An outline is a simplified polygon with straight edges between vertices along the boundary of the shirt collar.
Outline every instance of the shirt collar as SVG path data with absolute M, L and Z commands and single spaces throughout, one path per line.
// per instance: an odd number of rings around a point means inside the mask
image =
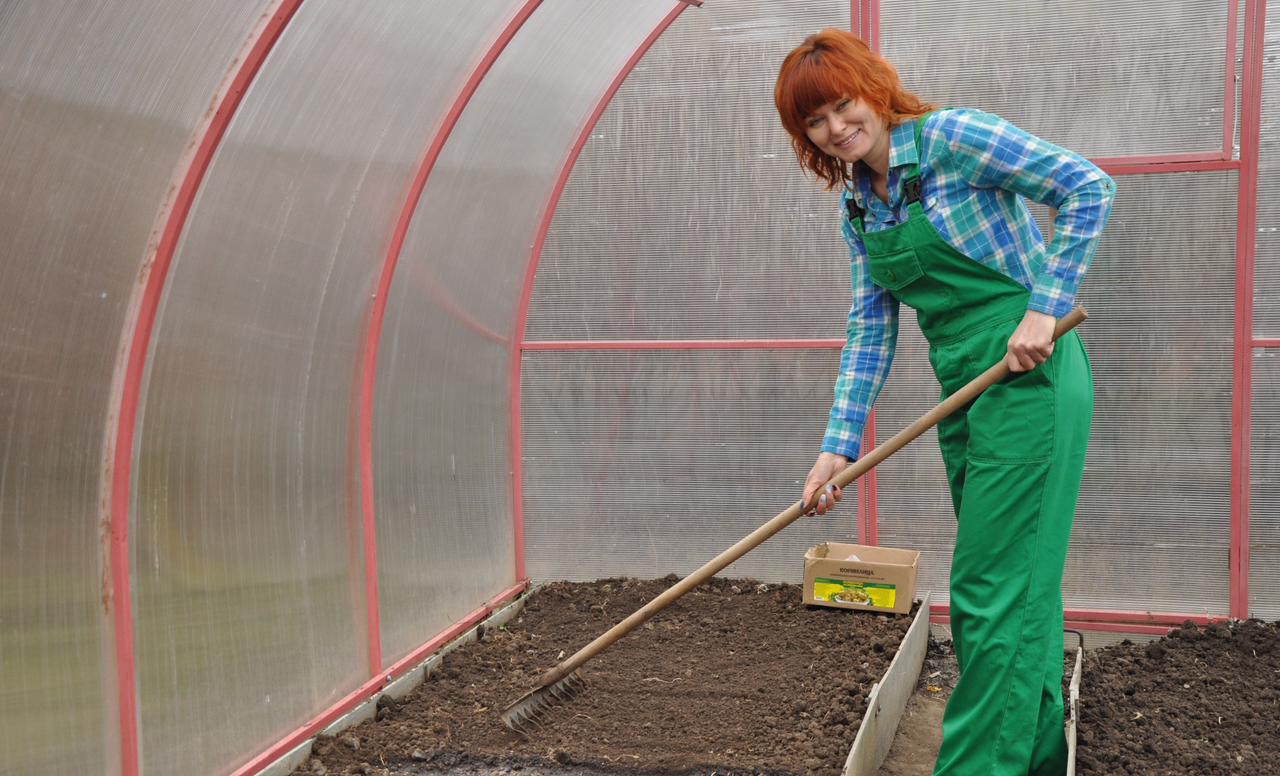
M 889 167 L 893 168 L 908 164 L 919 164 L 919 155 L 915 140 L 915 123 L 912 119 L 892 128 L 890 138 L 890 146 Z
M 891 186 L 900 176 L 894 175 L 894 169 L 907 165 L 919 163 L 919 151 L 916 144 L 914 120 L 909 120 L 891 129 L 890 134 L 890 153 L 889 158 L 891 198 L 895 200 L 900 194 Z M 874 200 L 875 204 L 883 206 L 872 192 L 869 179 L 866 175 L 856 175 L 852 190 L 849 195 L 862 209 L 867 210 L 875 206 L 870 203 Z

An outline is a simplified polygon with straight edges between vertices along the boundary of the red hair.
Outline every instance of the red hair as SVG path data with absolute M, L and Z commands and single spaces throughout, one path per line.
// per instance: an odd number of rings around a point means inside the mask
M 852 179 L 852 171 L 848 164 L 823 152 L 807 137 L 807 120 L 819 107 L 843 98 L 862 99 L 892 127 L 925 114 L 936 107 L 904 89 L 896 70 L 888 61 L 871 50 L 865 42 L 850 32 L 832 28 L 810 36 L 783 60 L 775 88 L 775 103 L 783 125 L 791 137 L 792 146 L 801 165 L 827 184 L 827 190 Z

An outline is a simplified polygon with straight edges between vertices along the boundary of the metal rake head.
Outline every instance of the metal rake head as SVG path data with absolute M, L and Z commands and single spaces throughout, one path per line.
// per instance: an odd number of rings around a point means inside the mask
M 536 728 L 549 724 L 553 718 L 555 706 L 574 697 L 586 687 L 586 681 L 576 671 L 555 682 L 536 688 L 522 696 L 508 706 L 500 715 L 503 723 L 514 731 L 527 735 Z

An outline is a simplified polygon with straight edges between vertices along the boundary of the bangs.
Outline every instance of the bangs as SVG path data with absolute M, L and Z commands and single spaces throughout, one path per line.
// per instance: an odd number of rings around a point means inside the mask
M 853 79 L 834 61 L 824 61 L 823 52 L 814 51 L 800 60 L 787 74 L 784 82 L 778 84 L 778 108 L 785 124 L 798 128 L 820 107 L 844 97 L 855 99 L 859 96 L 853 86 Z

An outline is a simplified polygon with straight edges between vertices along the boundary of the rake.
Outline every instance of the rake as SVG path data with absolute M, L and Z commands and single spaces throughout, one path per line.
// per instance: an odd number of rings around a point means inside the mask
M 501 714 L 502 722 L 516 732 L 525 734 L 552 721 L 554 707 L 578 694 L 587 686 L 578 670 L 582 665 L 679 598 L 746 554 L 815 506 L 816 504 L 796 503 L 675 584 L 543 675 L 534 688 L 511 703 Z M 989 387 L 1008 376 L 1010 370 L 1002 359 L 903 430 L 836 475 L 828 484 L 844 488 L 958 409 L 970 403 Z M 1055 341 L 1086 319 L 1088 315 L 1083 308 L 1077 308 L 1056 323 Z

